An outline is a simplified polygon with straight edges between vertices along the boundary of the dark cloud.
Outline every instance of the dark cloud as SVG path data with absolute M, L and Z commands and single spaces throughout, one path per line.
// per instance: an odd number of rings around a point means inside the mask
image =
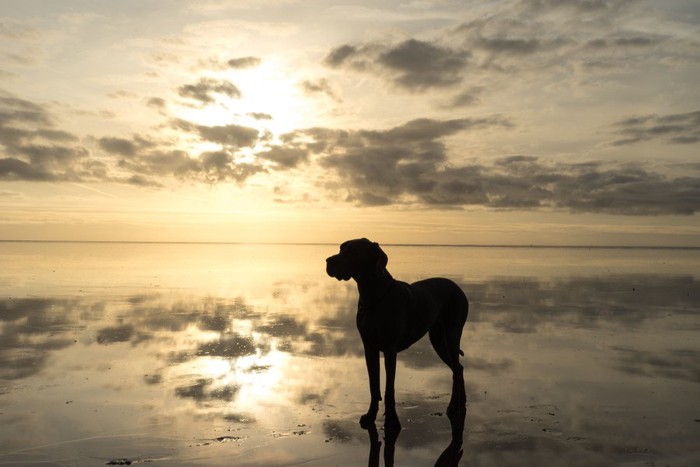
M 233 124 L 214 126 L 208 126 L 195 124 L 184 120 L 174 120 L 172 123 L 174 128 L 196 134 L 203 140 L 219 144 L 235 149 L 254 146 L 259 141 L 259 131 L 254 128 Z
M 470 107 L 479 104 L 481 101 L 481 96 L 485 93 L 485 88 L 480 86 L 474 86 L 463 91 L 455 95 L 448 101 L 444 105 L 445 107 L 450 108 Z
M 336 68 L 346 68 L 373 73 L 378 71 L 383 74 L 387 75 L 394 85 L 400 88 L 411 91 L 423 91 L 430 88 L 439 88 L 451 86 L 462 81 L 463 72 L 469 64 L 470 54 L 467 50 L 456 49 L 429 42 L 414 39 L 410 39 L 397 44 L 367 44 L 356 46 L 345 44 L 334 49 L 323 59 L 326 65 Z
M 216 94 L 223 95 L 232 98 L 240 98 L 242 94 L 238 88 L 233 84 L 227 81 L 210 78 L 200 78 L 198 82 L 194 84 L 183 85 L 177 88 L 178 94 L 183 97 L 195 100 L 204 105 L 214 103 Z
M 194 180 L 209 183 L 215 183 L 229 181 L 242 182 L 254 174 L 264 171 L 262 167 L 256 164 L 236 162 L 233 153 L 225 150 L 201 153 L 198 157 L 194 157 L 184 151 L 174 150 L 160 150 L 150 151 L 137 157 L 120 160 L 118 167 L 140 177 L 148 176 L 157 177 L 173 177 L 183 180 Z M 131 179 L 132 183 L 139 184 L 144 180 L 149 186 L 153 182 L 145 179 Z
M 454 38 L 461 42 L 463 47 L 471 51 L 473 55 L 473 64 L 475 69 L 506 72 L 519 70 L 547 68 L 566 57 L 573 49 L 566 49 L 567 46 L 576 46 L 576 40 L 568 35 L 568 31 L 562 31 L 553 26 L 545 33 L 541 30 L 544 26 L 539 18 L 524 16 L 515 20 L 511 15 L 498 14 L 488 19 L 481 18 L 460 24 L 453 31 Z
M 142 187 L 154 187 L 159 188 L 163 186 L 162 184 L 154 180 L 141 175 L 132 175 L 121 181 L 133 186 Z
M 335 173 L 337 182 L 330 185 L 333 191 L 346 194 L 346 200 L 362 205 L 412 204 L 442 207 L 456 207 L 475 205 L 501 209 L 532 209 L 539 208 L 632 215 L 693 214 L 700 209 L 700 179 L 696 177 L 671 178 L 659 172 L 646 169 L 640 165 L 604 165 L 600 163 L 557 163 L 530 156 L 514 156 L 501 158 L 489 163 L 483 162 L 461 165 L 449 161 L 444 138 L 462 131 L 509 127 L 509 122 L 500 117 L 478 119 L 461 119 L 444 121 L 420 119 L 386 130 L 365 130 L 347 131 L 316 128 L 288 134 L 283 139 L 288 146 L 306 149 L 317 155 L 319 164 Z
M 124 156 L 133 156 L 146 149 L 155 146 L 155 143 L 136 135 L 133 139 L 129 139 L 113 137 L 102 137 L 97 142 L 99 147 L 109 153 Z
M 381 53 L 377 62 L 398 74 L 395 79 L 396 84 L 411 90 L 419 90 L 432 87 L 443 87 L 458 83 L 462 78 L 461 73 L 467 65 L 470 55 L 467 51 L 451 49 L 426 42 L 411 39 L 401 43 L 394 47 Z
M 0 179 L 4 180 L 47 181 L 58 180 L 57 176 L 42 167 L 34 167 L 25 161 L 14 158 L 2 158 L 0 161 Z
M 443 121 L 419 119 L 385 131 L 325 132 L 321 130 L 311 131 L 307 135 L 316 138 L 315 147 L 324 152 L 321 165 L 336 172 L 347 188 L 349 200 L 366 205 L 381 205 L 401 203 L 404 196 L 414 197 L 429 204 L 452 204 L 482 202 L 481 192 L 461 183 L 463 175 L 447 168 L 447 154 L 443 138 L 465 130 L 510 125 L 507 121 L 498 117 L 480 119 L 463 119 Z M 463 189 L 461 199 L 437 199 L 445 189 Z
M 341 104 L 342 100 L 333 89 L 327 79 L 320 79 L 315 81 L 306 80 L 300 83 L 300 87 L 307 95 L 312 96 L 319 94 L 324 95 L 337 102 Z
M 247 114 L 248 115 L 253 118 L 257 120 L 271 120 L 273 119 L 272 115 L 266 113 L 258 112 L 252 112 Z
M 256 153 L 256 157 L 273 162 L 276 168 L 282 170 L 288 169 L 296 167 L 301 163 L 307 161 L 309 154 L 308 150 L 300 148 L 279 146 L 274 146 L 266 151 Z
M 53 119 L 51 118 L 49 113 L 44 107 L 29 101 L 11 96 L 0 95 L 0 123 L 4 126 L 17 123 L 21 124 L 49 126 L 53 123 Z
M 503 54 L 513 54 L 524 55 L 534 53 L 541 49 L 542 45 L 540 41 L 536 39 L 529 39 L 502 37 L 498 37 L 486 38 L 482 37 L 475 41 L 475 45 L 478 47 L 491 52 Z
M 685 57 L 678 63 L 693 63 L 695 45 L 683 38 L 669 42 L 670 35 L 649 34 L 624 27 L 628 7 L 637 1 L 611 0 L 570 1 L 566 0 L 533 0 L 509 4 L 504 8 L 494 7 L 489 13 L 442 31 L 438 38 L 412 38 L 399 42 L 380 41 L 341 44 L 329 50 L 322 62 L 329 67 L 363 73 L 381 78 L 400 90 L 414 92 L 437 91 L 465 82 L 475 86 L 486 82 L 495 89 L 501 87 L 510 88 L 531 78 L 541 78 L 543 73 L 550 77 L 558 71 L 569 73 L 575 68 L 578 79 L 581 73 L 603 73 L 612 70 L 629 71 L 645 64 L 656 65 L 662 57 Z M 606 63 L 607 70 L 595 67 L 595 63 Z M 460 105 L 470 102 L 468 94 Z
M 599 12 L 610 12 L 618 10 L 621 8 L 638 2 L 638 0 L 522 0 L 521 5 L 528 9 L 532 10 L 539 13 L 560 9 L 567 9 L 582 13 Z
M 240 69 L 256 67 L 261 63 L 261 59 L 257 57 L 251 56 L 246 56 L 248 57 L 243 57 L 231 59 L 227 61 L 228 67 L 236 69 Z
M 170 121 L 171 126 L 183 132 L 191 133 L 201 140 L 221 145 L 221 150 L 193 154 L 177 149 L 176 142 L 156 139 L 136 134 L 130 137 L 104 136 L 95 139 L 98 158 L 86 148 L 75 143 L 80 139 L 74 134 L 55 128 L 55 119 L 47 107 L 0 93 L 0 180 L 51 181 L 107 181 L 142 186 L 163 186 L 158 178 L 167 177 L 211 183 L 231 181 L 239 183 L 253 175 L 265 170 L 260 163 L 239 162 L 236 157 L 238 149 L 254 147 L 262 139 L 257 129 L 239 125 L 204 126 L 183 120 Z M 273 149 L 269 155 L 277 167 L 288 169 L 293 151 Z M 200 79 L 202 98 L 209 93 L 226 91 L 226 87 L 218 88 L 209 81 Z M 148 104 L 162 111 L 166 102 L 154 97 Z M 261 120 L 269 116 L 256 114 Z
M 662 115 L 648 115 L 629 118 L 618 122 L 614 126 L 614 131 L 621 137 L 611 143 L 618 146 L 631 144 L 656 139 L 660 139 L 671 144 L 691 144 L 700 142 L 700 110 L 686 113 Z
M 148 177 L 174 177 L 181 180 L 202 181 L 208 183 L 216 183 L 230 181 L 241 183 L 251 176 L 265 170 L 259 163 L 240 162 L 236 160 L 236 150 L 254 146 L 259 140 L 258 130 L 240 125 L 205 126 L 182 120 L 175 120 L 170 123 L 176 129 L 194 134 L 201 140 L 221 145 L 222 149 L 194 154 L 174 148 L 174 143 L 167 141 L 160 141 L 134 134 L 131 138 L 104 137 L 97 140 L 98 146 L 113 157 L 118 157 L 117 167 L 130 174 L 126 180 L 120 180 L 134 185 L 143 186 L 160 186 L 160 182 Z
M 636 36 L 605 38 L 600 38 L 592 40 L 586 43 L 586 46 L 596 50 L 611 48 L 630 47 L 648 47 L 659 43 L 663 40 L 659 37 L 643 36 Z
M 160 112 L 164 112 L 167 106 L 167 105 L 166 101 L 162 98 L 156 97 L 150 97 L 146 102 L 146 106 L 156 111 Z
M 78 137 L 71 133 L 55 128 L 53 117 L 46 107 L 15 97 L 0 94 L 0 179 L 9 180 L 48 181 L 77 181 L 85 178 L 94 179 L 98 177 L 102 168 L 99 162 L 91 159 L 89 151 L 83 146 L 72 144 L 78 141 Z

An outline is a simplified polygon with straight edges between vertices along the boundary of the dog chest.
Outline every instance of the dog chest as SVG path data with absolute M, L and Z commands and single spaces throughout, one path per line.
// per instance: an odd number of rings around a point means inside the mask
M 405 323 L 401 317 L 401 313 L 396 314 L 396 309 L 383 307 L 365 307 L 361 305 L 358 308 L 358 312 L 356 320 L 357 327 L 363 342 L 366 346 L 369 344 L 381 351 L 390 350 L 396 350 L 401 339 L 401 335 L 405 333 Z

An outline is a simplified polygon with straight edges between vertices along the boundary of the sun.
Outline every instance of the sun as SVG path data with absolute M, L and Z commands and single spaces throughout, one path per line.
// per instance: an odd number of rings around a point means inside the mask
M 241 92 L 241 97 L 235 98 L 214 93 L 214 101 L 199 107 L 183 105 L 178 108 L 177 116 L 187 121 L 206 126 L 241 125 L 258 129 L 261 133 L 270 134 L 274 140 L 281 135 L 297 129 L 311 126 L 318 112 L 314 102 L 305 96 L 294 71 L 277 59 L 268 59 L 253 69 L 237 70 L 227 70 L 215 78 L 225 80 L 235 85 Z
M 263 62 L 258 68 L 242 73 L 232 73 L 231 79 L 239 86 L 243 94 L 237 106 L 245 117 L 252 119 L 259 125 L 270 131 L 275 136 L 286 133 L 299 128 L 308 127 L 317 109 L 312 101 L 304 96 L 292 71 L 282 64 L 273 59 Z

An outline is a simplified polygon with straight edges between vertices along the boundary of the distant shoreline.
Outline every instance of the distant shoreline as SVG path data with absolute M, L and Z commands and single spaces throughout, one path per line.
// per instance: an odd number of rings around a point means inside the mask
M 382 243 L 386 246 L 404 247 L 487 248 L 499 248 L 566 249 L 618 249 L 641 250 L 700 250 L 700 246 L 673 246 L 651 245 L 634 246 L 612 245 L 560 245 L 514 244 L 441 244 L 419 243 Z M 319 242 L 227 242 L 205 241 L 138 241 L 116 240 L 32 240 L 10 239 L 0 239 L 0 243 L 17 243 L 76 244 L 146 244 L 155 245 L 159 244 L 168 245 L 238 245 L 315 246 L 337 246 L 337 243 Z

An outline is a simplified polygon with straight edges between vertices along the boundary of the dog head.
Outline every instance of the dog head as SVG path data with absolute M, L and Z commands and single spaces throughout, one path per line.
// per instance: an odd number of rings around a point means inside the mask
M 326 271 L 328 275 L 339 280 L 348 280 L 352 278 L 356 280 L 359 278 L 380 277 L 386 273 L 386 267 L 388 260 L 387 256 L 382 250 L 376 242 L 372 242 L 365 238 L 361 238 L 347 241 L 340 245 L 340 249 L 339 253 L 326 259 Z

